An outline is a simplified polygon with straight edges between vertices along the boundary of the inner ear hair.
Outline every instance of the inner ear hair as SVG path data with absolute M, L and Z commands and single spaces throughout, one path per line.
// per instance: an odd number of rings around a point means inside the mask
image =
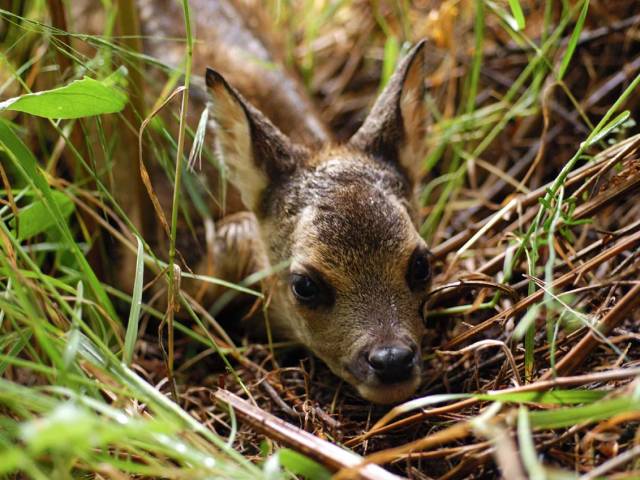
M 292 174 L 307 155 L 307 149 L 292 142 L 258 110 L 254 107 L 217 72 L 209 67 L 205 74 L 206 83 L 210 90 L 213 98 L 211 109 L 218 150 L 229 171 L 229 179 L 238 189 L 246 206 L 258 214 L 260 208 L 262 195 L 267 187 Z

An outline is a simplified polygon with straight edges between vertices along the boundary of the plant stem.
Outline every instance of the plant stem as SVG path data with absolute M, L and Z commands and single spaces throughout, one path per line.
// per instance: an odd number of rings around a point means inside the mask
M 173 327 L 174 315 L 179 304 L 175 299 L 178 293 L 177 289 L 175 261 L 177 224 L 179 205 L 179 197 L 181 178 L 183 167 L 183 155 L 190 84 L 192 64 L 193 44 L 189 6 L 187 0 L 182 1 L 186 34 L 186 47 L 184 87 L 180 115 L 174 184 L 172 204 L 171 227 L 169 254 L 169 289 L 167 315 L 168 339 L 168 373 L 174 399 L 177 400 L 177 394 L 173 377 L 174 353 L 174 334 Z

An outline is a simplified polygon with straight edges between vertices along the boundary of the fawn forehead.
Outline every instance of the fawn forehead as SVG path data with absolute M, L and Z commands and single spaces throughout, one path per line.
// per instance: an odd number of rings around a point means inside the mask
M 306 233 L 323 252 L 325 257 L 331 258 L 336 251 L 349 254 L 350 257 L 368 257 L 381 253 L 385 254 L 403 250 L 408 237 L 409 223 L 405 209 L 396 197 L 374 186 L 355 183 L 343 187 L 327 197 L 319 198 L 313 209 L 313 226 Z
M 402 176 L 392 169 L 376 161 L 347 152 L 340 152 L 326 157 L 304 169 L 292 183 L 283 208 L 296 215 L 296 225 L 292 236 L 294 253 L 301 254 L 309 262 L 343 270 L 365 270 L 389 268 L 389 259 L 397 259 L 415 246 L 417 235 L 411 221 L 410 203 L 407 199 L 408 187 Z
M 401 202 L 409 204 L 410 188 L 408 181 L 395 169 L 362 153 L 344 148 L 342 149 L 329 149 L 309 158 L 303 167 L 298 170 L 286 183 L 282 197 L 285 208 L 292 213 L 297 213 L 309 205 L 327 210 L 334 204 L 340 210 L 348 211 L 349 202 L 385 201 L 394 198 Z

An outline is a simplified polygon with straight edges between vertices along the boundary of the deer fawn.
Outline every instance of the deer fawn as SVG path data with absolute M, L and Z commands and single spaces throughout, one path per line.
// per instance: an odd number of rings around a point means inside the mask
M 361 396 L 373 402 L 384 404 L 402 401 L 415 392 L 421 382 L 422 362 L 420 346 L 425 333 L 423 315 L 431 277 L 429 249 L 416 229 L 417 213 L 414 191 L 419 178 L 424 152 L 427 117 L 424 102 L 424 42 L 420 42 L 402 61 L 362 126 L 346 144 L 312 148 L 294 143 L 248 102 L 216 71 L 207 68 L 206 82 L 213 99 L 211 108 L 217 148 L 229 171 L 229 179 L 241 194 L 242 201 L 253 215 L 243 217 L 249 232 L 256 232 L 249 247 L 235 241 L 220 252 L 232 263 L 238 248 L 250 248 L 255 270 L 290 260 L 289 268 L 275 274 L 269 309 L 270 323 L 276 334 L 299 341 L 327 364 L 334 373 L 356 387 Z

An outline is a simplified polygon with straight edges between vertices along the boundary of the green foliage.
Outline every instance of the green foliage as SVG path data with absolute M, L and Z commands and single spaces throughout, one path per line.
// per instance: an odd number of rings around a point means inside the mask
M 73 235 L 66 221 L 64 213 L 54 198 L 53 192 L 44 177 L 36 159 L 32 153 L 24 144 L 12 129 L 9 122 L 0 118 L 0 145 L 8 156 L 24 181 L 28 184 L 36 195 L 50 217 L 68 249 L 73 255 L 83 271 L 94 294 L 113 319 L 117 317 L 115 311 L 101 284 L 75 240 Z
M 509 0 L 509 5 L 512 13 L 516 21 L 517 26 L 519 30 L 525 29 L 525 19 L 523 11 L 521 6 L 519 0 Z
M 592 404 L 570 408 L 553 410 L 532 412 L 530 415 L 532 426 L 538 428 L 553 429 L 573 426 L 585 422 L 594 422 L 607 419 L 620 414 L 636 411 L 640 408 L 640 401 L 633 398 L 621 397 L 608 400 L 602 400 Z
M 41 117 L 53 119 L 71 119 L 119 112 L 123 110 L 127 101 L 127 95 L 114 85 L 114 78 L 110 77 L 103 81 L 99 81 L 86 77 L 82 79 L 74 81 L 67 85 L 55 89 L 22 95 L 0 103 L 0 110 L 6 110 L 22 112 Z M 117 71 L 114 75 L 121 76 Z
M 590 403 L 596 402 L 605 396 L 608 392 L 593 390 L 583 390 L 577 389 L 575 390 L 557 390 L 541 392 L 527 392 L 499 393 L 476 395 L 474 397 L 479 399 L 504 402 L 521 403 L 532 403 L 548 405 L 560 405 Z
M 36 200 L 19 210 L 17 217 L 13 218 L 10 224 L 14 229 L 13 233 L 16 234 L 16 238 L 20 241 L 31 238 L 39 234 L 47 231 L 56 225 L 55 219 L 49 212 L 46 203 L 41 200 Z M 61 192 L 55 191 L 51 191 L 51 198 L 60 214 L 62 218 L 66 221 L 76 207 L 68 196 Z
M 393 36 L 389 36 L 386 40 L 384 47 L 384 55 L 383 59 L 381 80 L 380 91 L 385 87 L 393 73 L 395 68 L 400 54 L 400 44 L 397 37 Z
M 329 480 L 332 474 L 322 466 L 297 452 L 285 448 L 279 450 L 267 459 L 263 469 L 266 479 L 275 480 L 282 478 L 287 478 L 284 471 L 288 471 L 296 475 L 300 475 L 307 480 Z

